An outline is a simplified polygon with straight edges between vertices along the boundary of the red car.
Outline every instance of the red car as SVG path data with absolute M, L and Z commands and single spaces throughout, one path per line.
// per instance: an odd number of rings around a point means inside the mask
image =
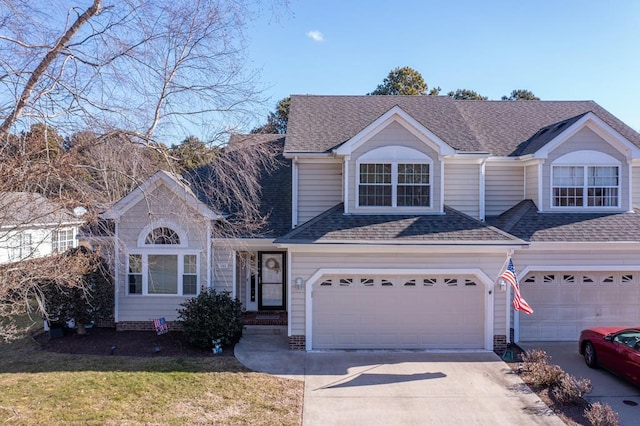
M 640 386 L 640 328 L 610 327 L 597 327 L 583 330 L 580 334 L 579 347 L 579 353 L 584 356 L 585 363 L 592 368 L 602 367 L 639 386 Z

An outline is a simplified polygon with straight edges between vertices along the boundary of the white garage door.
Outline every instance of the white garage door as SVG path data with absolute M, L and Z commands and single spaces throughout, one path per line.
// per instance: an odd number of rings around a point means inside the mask
M 484 287 L 472 277 L 435 276 L 431 277 L 375 276 L 370 277 L 326 276 L 314 285 L 312 300 L 313 306 L 313 322 L 312 345 L 314 349 L 423 349 L 484 348 Z
M 522 295 L 535 311 L 530 315 L 519 313 L 520 327 L 520 341 L 577 341 L 581 330 L 588 327 L 609 325 L 636 326 L 640 325 L 639 292 L 639 273 L 601 272 L 572 272 L 568 273 L 548 272 L 531 274 L 521 281 Z

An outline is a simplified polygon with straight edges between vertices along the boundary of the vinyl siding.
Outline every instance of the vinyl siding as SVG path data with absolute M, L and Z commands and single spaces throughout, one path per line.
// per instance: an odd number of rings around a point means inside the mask
M 494 216 L 502 213 L 523 200 L 524 194 L 524 184 L 525 180 L 524 173 L 524 168 L 520 165 L 505 164 L 501 162 L 497 163 L 488 162 L 485 167 L 485 210 L 487 216 Z
M 640 207 L 640 166 L 633 166 L 632 171 L 632 194 L 633 198 L 632 202 L 632 206 Z
M 388 126 L 372 137 L 361 146 L 353 152 L 349 161 L 349 173 L 348 180 L 349 190 L 347 203 L 349 211 L 355 213 L 385 213 L 383 212 L 400 213 L 438 211 L 441 197 L 440 190 L 440 165 L 437 152 L 416 137 L 400 124 L 396 122 L 392 122 Z M 432 159 L 433 163 L 430 171 L 431 177 L 431 208 L 427 209 L 422 208 L 417 210 L 385 208 L 358 208 L 356 205 L 356 195 L 358 191 L 358 175 L 357 166 L 358 158 L 369 151 L 374 149 L 389 146 L 399 146 L 411 148 L 421 152 L 425 154 Z
M 203 218 L 186 206 L 184 202 L 164 185 L 160 185 L 148 194 L 122 216 L 118 224 L 119 264 L 119 273 L 116 279 L 118 303 L 118 321 L 145 321 L 164 316 L 167 320 L 175 320 L 181 303 L 194 296 L 152 295 L 128 294 L 127 260 L 129 252 L 151 252 L 155 254 L 178 254 L 185 251 L 199 253 L 199 287 L 207 284 L 207 241 L 206 234 L 207 222 Z M 159 247 L 150 248 L 138 245 L 138 238 L 146 226 L 158 222 L 162 227 L 171 224 L 175 231 L 181 231 L 187 237 L 188 243 L 186 247 Z
M 444 204 L 460 211 L 476 219 L 480 219 L 480 199 L 479 195 L 480 191 L 480 175 L 479 164 L 460 163 L 445 163 L 444 170 Z
M 301 224 L 334 206 L 342 201 L 342 162 L 338 160 L 334 162 L 305 162 L 301 161 L 297 163 L 298 171 L 298 224 Z
M 292 253 L 292 277 L 300 277 L 306 282 L 305 286 L 314 284 L 307 281 L 318 269 L 329 268 L 333 269 L 340 268 L 348 269 L 359 268 L 370 269 L 372 275 L 393 273 L 393 270 L 410 269 L 457 269 L 470 267 L 482 269 L 488 277 L 497 277 L 504 262 L 504 256 L 493 254 L 459 254 L 417 253 L 413 254 L 392 252 L 386 253 L 355 253 L 351 251 L 330 253 Z M 305 291 L 293 290 L 291 296 L 291 326 L 293 335 L 305 335 Z M 494 334 L 504 334 L 506 327 L 506 292 L 492 292 L 494 299 Z
M 542 181 L 543 189 L 543 197 L 541 210 L 546 210 L 550 209 L 551 199 L 551 166 L 553 162 L 560 157 L 571 152 L 582 150 L 590 150 L 602 152 L 616 158 L 621 164 L 620 188 L 621 206 L 622 210 L 629 210 L 630 201 L 628 196 L 629 190 L 628 184 L 629 180 L 629 173 L 625 156 L 615 149 L 591 130 L 587 128 L 583 128 L 570 138 L 550 153 L 548 158 L 543 166 L 543 177 Z
M 525 167 L 525 199 L 529 199 L 533 200 L 536 205 L 538 204 L 538 171 L 539 169 L 537 165 L 532 165 Z

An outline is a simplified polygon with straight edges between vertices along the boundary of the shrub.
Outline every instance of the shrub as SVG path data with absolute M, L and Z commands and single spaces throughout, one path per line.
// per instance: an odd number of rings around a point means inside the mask
M 192 345 L 207 348 L 212 347 L 212 339 L 220 339 L 222 344 L 229 344 L 235 342 L 241 335 L 243 327 L 243 312 L 242 303 L 237 299 L 233 299 L 229 292 L 216 293 L 213 289 L 203 290 L 197 297 L 189 299 L 180 305 L 184 307 L 178 310 L 178 319 L 182 324 L 185 336 Z
M 78 258 L 86 258 L 87 268 L 78 285 L 66 285 L 52 282 L 44 283 L 42 292 L 44 299 L 46 317 L 52 321 L 65 322 L 72 320 L 77 324 L 79 334 L 84 332 L 84 325 L 94 321 L 111 319 L 113 315 L 114 299 L 114 289 L 113 280 L 109 272 L 108 266 L 104 259 L 97 254 L 84 247 L 69 249 L 63 256 Z
M 582 399 L 584 395 L 592 390 L 592 386 L 590 380 L 587 378 L 581 378 L 579 379 L 569 374 L 566 373 L 561 376 L 559 381 L 556 386 L 552 389 L 552 393 L 559 402 L 563 404 L 569 404 L 580 405 L 583 401 Z
M 534 349 L 526 351 L 522 354 L 523 369 L 526 371 L 530 371 L 535 368 L 540 364 L 549 364 L 550 359 L 544 350 L 538 349 Z
M 532 383 L 535 385 L 545 386 L 550 387 L 558 384 L 565 373 L 560 366 L 551 364 L 541 363 L 533 365 L 531 370 L 529 370 L 528 375 Z
M 597 402 L 592 404 L 586 408 L 584 414 L 587 419 L 591 425 L 596 426 L 619 426 L 619 419 L 618 414 L 614 411 L 610 405 Z

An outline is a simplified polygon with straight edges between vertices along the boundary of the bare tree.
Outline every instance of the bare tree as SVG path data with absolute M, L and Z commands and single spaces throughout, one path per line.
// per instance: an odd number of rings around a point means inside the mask
M 149 0 L 64 0 L 53 2 L 29 2 L 18 0 L 2 0 L 0 7 L 0 115 L 3 119 L 0 132 L 28 128 L 34 121 L 52 124 L 64 133 L 89 128 L 102 134 L 118 129 L 148 140 L 162 130 L 164 136 L 179 129 L 182 136 L 190 133 L 183 130 L 218 122 L 223 127 L 233 126 L 260 99 L 254 72 L 247 70 L 244 61 L 244 40 L 242 32 L 246 19 L 256 13 L 253 1 L 177 0 L 161 2 Z
M 0 0 L 0 194 L 16 191 L 41 194 L 54 200 L 61 209 L 83 205 L 96 217 L 97 213 L 125 195 L 159 169 L 181 174 L 180 163 L 160 141 L 170 138 L 181 140 L 196 130 L 205 134 L 210 144 L 217 144 L 238 127 L 261 99 L 256 74 L 245 67 L 243 29 L 248 18 L 261 11 L 260 1 L 240 0 L 174 0 L 166 2 L 151 0 L 61 0 L 54 2 L 31 2 L 23 0 Z M 269 144 L 245 144 L 230 149 L 217 149 L 209 170 L 191 181 L 195 193 L 204 194 L 223 208 L 238 206 L 222 228 L 224 234 L 244 234 L 260 227 L 263 221 L 259 206 L 261 172 L 274 168 L 276 149 Z M 54 256 L 0 266 L 0 324 L 5 336 L 16 336 L 17 328 L 9 322 L 16 314 L 39 310 L 46 317 L 46 307 L 39 300 L 46 285 L 80 286 L 78 278 L 90 267 L 89 263 Z M 271 0 L 274 7 L 287 0 Z

